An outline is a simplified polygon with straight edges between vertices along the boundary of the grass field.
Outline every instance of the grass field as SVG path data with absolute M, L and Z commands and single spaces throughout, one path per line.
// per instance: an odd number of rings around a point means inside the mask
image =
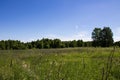
M 69 48 L 67 49 L 47 49 L 35 50 L 37 49 L 29 50 L 1 50 L 0 53 L 0 80 L 120 80 L 120 49 L 118 48 L 115 49 L 111 48 Z

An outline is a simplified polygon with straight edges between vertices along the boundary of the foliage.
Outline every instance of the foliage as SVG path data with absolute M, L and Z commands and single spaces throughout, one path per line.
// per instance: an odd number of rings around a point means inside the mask
M 101 28 L 95 28 L 92 33 L 93 45 L 93 46 L 97 47 L 95 46 L 101 46 L 100 41 L 100 36 Z
M 100 46 L 103 47 L 108 47 L 113 46 L 113 34 L 110 28 L 108 27 L 104 27 L 103 29 L 99 28 L 95 28 L 92 33 L 93 45 L 95 47 L 99 46 L 98 47 Z
M 5 50 L 18 49 L 26 49 L 26 47 L 24 43 L 17 40 L 5 40 L 7 41 L 2 40 L 1 42 L 0 40 L 0 48 L 1 50 Z
M 14 50 L 29 49 L 34 49 L 34 48 L 38 49 L 42 49 L 55 48 L 61 48 L 76 47 L 91 47 L 89 46 L 84 46 L 84 43 L 91 43 L 89 42 L 84 42 L 81 40 L 75 41 L 77 40 L 69 41 L 62 41 L 59 39 L 55 39 L 51 40 L 53 39 L 44 38 L 43 39 L 35 41 L 24 43 L 17 40 L 1 40 L 0 43 L 0 50 Z
M 120 47 L 120 41 L 118 41 L 114 43 L 114 46 L 116 46 Z

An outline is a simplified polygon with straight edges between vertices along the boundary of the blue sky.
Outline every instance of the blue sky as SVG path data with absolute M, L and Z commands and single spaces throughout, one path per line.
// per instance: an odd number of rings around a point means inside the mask
M 119 42 L 120 38 L 120 0 L 0 0 L 0 40 L 6 40 L 11 39 L 24 41 L 25 42 L 40 39 L 44 38 L 42 37 L 48 38 L 55 39 L 53 38 L 58 38 L 62 40 L 70 40 L 77 39 L 75 40 L 81 39 L 85 41 L 87 41 L 91 40 L 91 34 L 94 28 L 97 27 L 103 28 L 105 26 L 109 26 L 112 30 L 114 34 L 114 40 Z

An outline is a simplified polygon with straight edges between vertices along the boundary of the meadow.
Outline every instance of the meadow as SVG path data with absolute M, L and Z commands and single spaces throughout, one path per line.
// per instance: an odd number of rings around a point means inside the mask
M 120 80 L 120 49 L 118 48 L 114 48 L 110 47 L 112 48 L 72 48 L 54 49 L 40 49 L 22 50 L 0 50 L 0 80 Z

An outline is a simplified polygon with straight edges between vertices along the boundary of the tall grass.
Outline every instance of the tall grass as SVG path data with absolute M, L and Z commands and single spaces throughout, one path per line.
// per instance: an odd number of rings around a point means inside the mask
M 8 50 L 0 51 L 0 80 L 120 80 L 120 52 L 119 48 L 114 49 L 112 48 L 69 48 L 67 49 L 51 49 L 33 50 Z

